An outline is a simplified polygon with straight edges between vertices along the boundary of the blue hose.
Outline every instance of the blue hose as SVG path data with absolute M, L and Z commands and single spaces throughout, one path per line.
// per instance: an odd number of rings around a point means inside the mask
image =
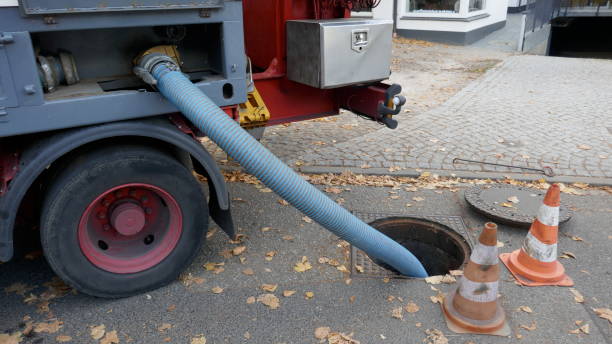
M 280 160 L 245 131 L 178 70 L 162 62 L 152 67 L 151 73 L 160 92 L 171 102 L 197 127 L 249 172 L 258 178 L 267 186 L 302 212 L 338 236 L 366 252 L 370 257 L 380 260 L 388 264 L 404 275 L 416 277 L 426 277 L 427 273 L 417 258 L 403 246 L 361 221 L 302 178 Z

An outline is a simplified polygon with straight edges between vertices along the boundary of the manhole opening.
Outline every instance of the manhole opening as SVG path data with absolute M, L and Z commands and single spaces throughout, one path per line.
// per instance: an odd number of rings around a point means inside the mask
M 461 235 L 445 225 L 427 220 L 407 217 L 388 217 L 372 221 L 370 225 L 408 249 L 419 259 L 430 276 L 447 274 L 449 271 L 459 269 L 467 262 L 471 253 L 471 249 L 468 243 Z M 383 262 L 371 259 L 378 265 L 396 274 L 397 271 Z

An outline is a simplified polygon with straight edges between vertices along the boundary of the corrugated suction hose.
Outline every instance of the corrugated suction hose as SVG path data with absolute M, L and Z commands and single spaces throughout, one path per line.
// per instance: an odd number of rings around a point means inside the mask
M 152 82 L 164 96 L 182 112 L 187 118 L 230 156 L 242 165 L 248 173 L 253 174 L 267 186 L 302 212 L 333 233 L 364 251 L 371 257 L 385 262 L 404 275 L 416 277 L 426 277 L 427 273 L 423 266 L 415 256 L 404 247 L 360 220 L 302 178 L 246 132 L 187 78 L 170 58 L 162 56 L 145 56 L 134 71 L 146 81 Z

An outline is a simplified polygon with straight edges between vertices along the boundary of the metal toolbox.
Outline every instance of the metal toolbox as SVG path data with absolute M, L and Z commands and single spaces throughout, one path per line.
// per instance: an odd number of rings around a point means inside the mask
M 287 22 L 287 75 L 290 80 L 322 89 L 383 80 L 389 77 L 391 59 L 393 22 L 388 20 L 335 19 L 333 20 L 296 20 Z

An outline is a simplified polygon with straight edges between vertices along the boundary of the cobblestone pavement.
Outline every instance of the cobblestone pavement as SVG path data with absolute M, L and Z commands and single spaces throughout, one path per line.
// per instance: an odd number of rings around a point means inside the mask
M 290 164 L 307 167 L 342 167 L 350 169 L 393 168 L 394 173 L 399 169 L 436 169 L 456 171 L 522 172 L 520 170 L 478 165 L 452 164 L 455 157 L 536 168 L 550 165 L 558 176 L 612 177 L 612 97 L 612 60 L 573 59 L 539 56 L 513 56 L 458 93 L 442 105 L 432 110 L 414 115 L 404 114 L 397 130 L 381 128 L 371 131 L 375 124 L 356 119 L 347 113 L 337 117 L 346 127 L 340 130 L 336 122 L 308 122 L 273 128 L 266 133 L 263 143 Z M 326 137 L 325 145 L 315 147 L 303 145 L 304 137 L 321 134 Z

